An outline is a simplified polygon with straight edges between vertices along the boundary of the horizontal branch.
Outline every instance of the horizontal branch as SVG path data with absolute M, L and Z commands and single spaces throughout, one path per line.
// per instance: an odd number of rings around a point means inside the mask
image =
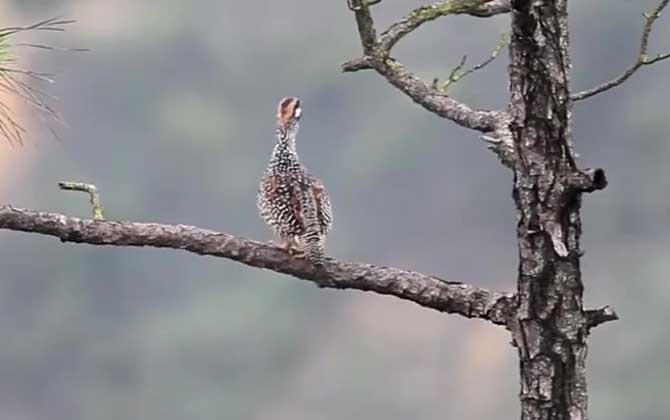
M 453 11 L 454 10 L 464 13 L 486 3 L 486 0 L 454 0 L 415 10 L 410 16 L 403 21 L 393 25 L 378 39 L 369 7 L 369 0 L 351 0 L 350 9 L 354 11 L 360 38 L 364 53 L 364 57 L 342 64 L 342 71 L 349 72 L 368 69 L 372 69 L 381 75 L 391 84 L 407 95 L 416 103 L 439 116 L 450 120 L 464 127 L 484 132 L 491 132 L 496 130 L 497 126 L 496 113 L 491 111 L 475 110 L 429 85 L 410 72 L 400 63 L 390 56 L 390 49 L 399 39 L 424 22 L 431 20 L 446 13 L 442 8 Z M 432 7 L 438 7 L 438 14 L 434 15 Z
M 60 214 L 39 212 L 14 208 L 10 206 L 0 206 L 0 229 L 28 232 L 57 237 L 63 242 L 82 243 L 97 245 L 151 247 L 178 249 L 198 254 L 231 259 L 250 266 L 286 274 L 315 283 L 320 287 L 343 289 L 354 289 L 395 296 L 442 312 L 459 314 L 469 318 L 480 318 L 505 326 L 514 309 L 514 295 L 507 293 L 495 292 L 410 271 L 366 264 L 342 262 L 329 258 L 322 269 L 316 269 L 305 260 L 291 256 L 286 251 L 274 246 L 192 226 L 106 221 L 75 218 Z
M 643 66 L 650 65 L 670 58 L 670 52 L 656 55 L 655 57 L 649 57 L 648 52 L 648 47 L 649 37 L 655 22 L 660 16 L 663 9 L 669 4 L 670 0 L 662 0 L 652 12 L 644 15 L 645 19 L 645 24 L 640 44 L 640 48 L 636 62 L 630 67 L 617 77 L 596 87 L 578 93 L 571 96 L 572 101 L 576 101 L 588 98 L 617 86 L 623 83 L 634 74 Z

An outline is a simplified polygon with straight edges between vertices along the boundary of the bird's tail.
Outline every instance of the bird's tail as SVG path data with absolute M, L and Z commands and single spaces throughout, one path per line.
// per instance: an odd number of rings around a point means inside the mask
M 302 239 L 307 258 L 310 263 L 317 267 L 323 267 L 324 263 L 324 237 L 318 215 L 318 203 L 314 192 L 312 188 L 308 187 L 304 192 L 305 202 L 302 207 L 305 227 L 305 232 Z

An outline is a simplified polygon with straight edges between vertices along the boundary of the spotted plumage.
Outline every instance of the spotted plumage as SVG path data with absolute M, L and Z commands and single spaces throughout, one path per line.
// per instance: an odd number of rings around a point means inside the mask
M 296 137 L 299 126 L 298 122 L 302 112 L 300 100 L 296 98 L 285 98 L 279 103 L 277 117 L 277 140 L 270 161 L 259 186 L 259 191 L 257 203 L 261 216 L 272 228 L 281 241 L 280 246 L 292 252 L 304 253 L 312 264 L 319 266 L 323 264 L 325 240 L 332 226 L 332 210 L 329 197 L 322 182 L 310 174 L 299 160 L 296 149 Z

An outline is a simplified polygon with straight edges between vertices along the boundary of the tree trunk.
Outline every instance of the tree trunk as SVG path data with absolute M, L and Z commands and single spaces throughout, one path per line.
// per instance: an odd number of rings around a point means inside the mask
M 514 165 L 514 199 L 518 209 L 518 223 L 517 232 L 520 262 L 519 268 L 517 312 L 510 326 L 520 357 L 522 419 L 585 419 L 587 415 L 587 396 L 585 372 L 588 326 L 582 302 L 583 285 L 581 279 L 579 242 L 581 230 L 580 212 L 581 192 L 571 180 L 580 173 L 575 166 L 571 145 L 569 71 L 567 8 L 567 0 L 514 0 L 513 29 L 510 47 L 511 130 L 513 135 L 516 157 Z

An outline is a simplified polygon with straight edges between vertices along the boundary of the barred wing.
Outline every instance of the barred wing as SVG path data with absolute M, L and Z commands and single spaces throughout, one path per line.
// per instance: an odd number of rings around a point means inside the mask
M 313 191 L 316 201 L 318 212 L 318 216 L 321 226 L 323 234 L 329 233 L 332 227 L 333 217 L 332 208 L 330 198 L 322 182 L 317 179 L 313 179 Z

